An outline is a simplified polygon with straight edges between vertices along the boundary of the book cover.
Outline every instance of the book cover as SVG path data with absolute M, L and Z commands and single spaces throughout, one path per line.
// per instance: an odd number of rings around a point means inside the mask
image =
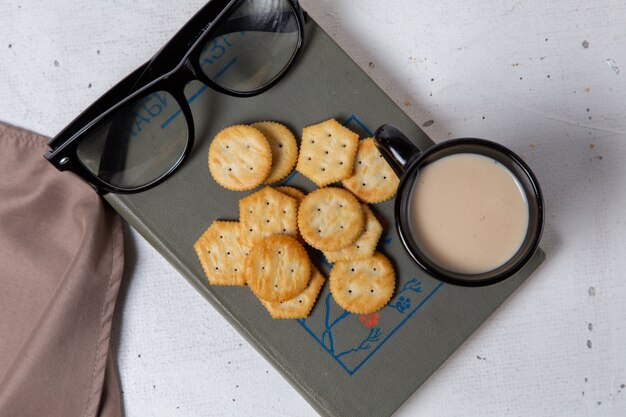
M 153 189 L 134 195 L 106 194 L 108 202 L 151 244 L 263 355 L 271 362 L 322 416 L 390 416 L 542 262 L 544 255 L 540 249 L 528 264 L 515 276 L 496 285 L 480 288 L 465 288 L 442 283 L 419 270 L 404 251 L 393 224 L 393 200 L 371 206 L 384 228 L 378 249 L 392 261 L 397 276 L 396 291 L 388 305 L 372 315 L 357 315 L 346 312 L 335 303 L 326 283 L 309 318 L 296 320 L 273 320 L 248 288 L 209 286 L 192 245 L 214 219 L 238 220 L 238 200 L 253 192 L 234 192 L 223 189 L 211 178 L 207 164 L 207 153 L 210 141 L 218 131 L 229 125 L 269 120 L 283 123 L 299 137 L 303 127 L 333 118 L 367 138 L 382 123 L 391 123 L 397 126 L 421 148 L 428 148 L 433 143 L 419 128 L 332 40 L 313 20 L 308 21 L 303 54 L 279 85 L 260 95 L 250 98 L 236 98 L 217 93 L 198 82 L 192 82 L 185 88 L 196 126 L 196 140 L 191 156 L 171 178 Z M 278 185 L 287 184 L 309 192 L 317 187 L 295 171 Z M 159 111 L 149 115 L 165 129 L 177 115 Z M 320 254 L 311 260 L 328 276 L 329 263 Z M 230 60 L 217 60 L 225 71 L 237 63 Z

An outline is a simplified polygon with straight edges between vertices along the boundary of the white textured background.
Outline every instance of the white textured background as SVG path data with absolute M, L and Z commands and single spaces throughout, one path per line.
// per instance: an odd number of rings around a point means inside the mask
M 441 0 L 436 2 L 357 0 L 306 0 L 302 4 L 363 69 L 420 125 L 432 119 L 434 123 L 425 129 L 435 141 L 464 136 L 486 137 L 503 143 L 524 156 L 542 183 L 548 209 L 543 245 L 549 259 L 401 408 L 397 416 L 626 416 L 626 54 L 626 3 L 622 0 L 588 1 Z M 127 272 L 118 305 L 114 351 L 118 361 L 126 416 L 313 416 L 315 411 L 134 231 L 127 231 Z M 123 76 L 145 61 L 202 5 L 203 1 L 0 0 L 0 120 L 52 135 Z

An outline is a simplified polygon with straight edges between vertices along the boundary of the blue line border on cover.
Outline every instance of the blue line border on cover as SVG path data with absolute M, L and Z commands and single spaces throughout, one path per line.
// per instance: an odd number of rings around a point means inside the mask
M 368 362 L 371 357 L 407 322 L 410 318 L 414 316 L 417 311 L 427 303 L 430 299 L 445 283 L 439 283 L 419 304 L 415 306 L 411 312 L 407 314 L 405 318 L 395 327 L 392 330 L 364 359 L 353 368 L 351 369 L 335 354 L 329 350 L 323 342 L 319 338 L 306 324 L 306 319 L 298 319 L 296 320 L 299 324 L 323 349 L 351 376 L 359 370 L 364 364 Z

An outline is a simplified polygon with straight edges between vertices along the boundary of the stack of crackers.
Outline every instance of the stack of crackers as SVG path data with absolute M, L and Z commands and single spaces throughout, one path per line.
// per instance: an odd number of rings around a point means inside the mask
M 193 246 L 211 285 L 248 285 L 273 318 L 304 318 L 309 314 L 326 279 L 310 261 L 306 246 L 321 251 L 329 262 L 334 262 L 329 278 L 330 290 L 337 304 L 351 313 L 366 314 L 379 310 L 391 299 L 395 288 L 395 273 L 389 260 L 376 250 L 383 228 L 368 205 L 388 200 L 394 196 L 398 185 L 398 178 L 378 151 L 372 138 L 359 140 L 359 135 L 332 119 L 303 129 L 299 153 L 297 141 L 288 128 L 274 121 L 227 127 L 217 134 L 211 143 L 208 154 L 210 175 L 223 187 L 235 191 L 251 190 L 265 183 L 265 187 L 241 199 L 239 221 L 214 221 Z M 294 168 L 320 187 L 308 194 L 289 186 L 268 186 L 287 177 Z M 344 188 L 329 185 L 340 182 Z

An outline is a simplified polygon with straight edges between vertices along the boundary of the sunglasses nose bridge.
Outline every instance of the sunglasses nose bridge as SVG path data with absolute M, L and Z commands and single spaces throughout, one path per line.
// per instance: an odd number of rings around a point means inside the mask
M 197 75 L 196 71 L 191 63 L 189 59 L 186 59 L 175 71 L 169 74 L 166 78 L 167 83 L 173 86 L 182 91 L 188 82 L 197 79 Z

